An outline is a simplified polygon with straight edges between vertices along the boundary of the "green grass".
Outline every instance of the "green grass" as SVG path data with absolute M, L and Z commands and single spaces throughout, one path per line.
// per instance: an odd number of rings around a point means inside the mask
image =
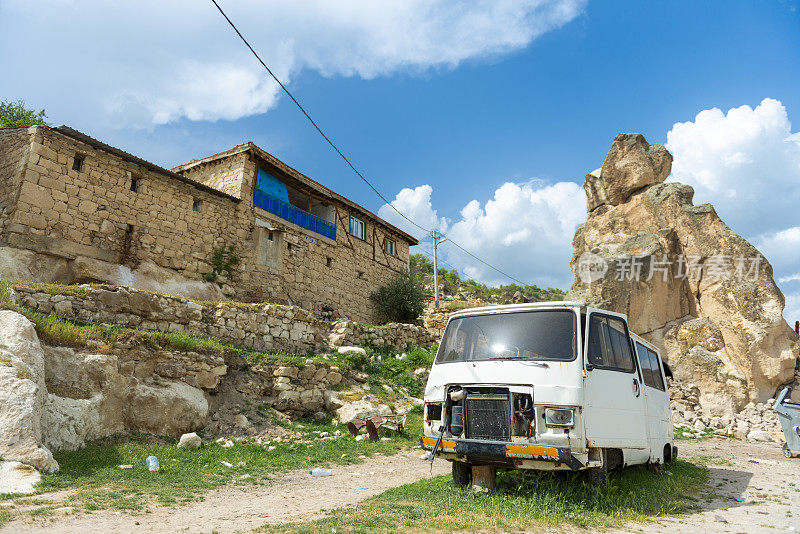
M 415 410 L 408 420 L 406 433 L 400 434 L 382 430 L 382 435 L 393 438 L 388 442 L 356 441 L 348 434 L 345 425 L 334 426 L 328 421 L 320 422 L 305 420 L 292 424 L 293 429 L 303 434 L 305 442 L 319 436 L 320 432 L 342 431 L 342 436 L 331 440 L 314 440 L 310 443 L 292 442 L 273 442 L 274 450 L 254 443 L 241 443 L 227 449 L 211 441 L 196 450 L 176 448 L 174 441 L 166 442 L 142 435 L 127 436 L 95 442 L 80 450 L 54 452 L 61 469 L 55 474 L 44 474 L 36 493 L 43 493 L 60 490 L 75 490 L 66 504 L 88 511 L 108 508 L 131 511 L 142 511 L 153 498 L 160 504 L 173 506 L 201 498 L 203 493 L 227 484 L 259 485 L 276 473 L 289 470 L 358 463 L 375 453 L 390 454 L 416 445 L 421 428 L 421 410 Z M 159 472 L 149 472 L 144 460 L 151 455 L 156 456 L 161 464 Z M 0 496 L 0 502 L 14 499 L 14 496 Z M 133 465 L 133 469 L 120 469 L 119 465 Z M 223 461 L 230 463 L 232 467 L 224 466 Z
M 563 474 L 511 471 L 499 474 L 497 490 L 492 495 L 476 494 L 468 489 L 456 489 L 448 475 L 417 482 L 389 490 L 352 508 L 335 510 L 329 517 L 312 522 L 262 527 L 263 532 L 327 533 L 365 533 L 477 531 L 494 532 L 520 531 L 564 524 L 587 528 L 605 528 L 618 526 L 627 521 L 642 521 L 655 517 L 679 514 L 695 507 L 693 495 L 704 485 L 708 477 L 706 469 L 679 459 L 666 468 L 672 475 L 652 473 L 640 466 L 612 473 L 609 488 L 601 490 L 588 485 L 580 474 Z

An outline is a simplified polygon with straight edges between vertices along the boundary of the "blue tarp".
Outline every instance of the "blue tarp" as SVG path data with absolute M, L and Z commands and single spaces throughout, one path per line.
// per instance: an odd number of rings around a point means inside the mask
M 256 189 L 264 192 L 288 203 L 289 202 L 289 198 L 286 185 L 275 177 L 270 174 L 263 169 L 259 168 Z

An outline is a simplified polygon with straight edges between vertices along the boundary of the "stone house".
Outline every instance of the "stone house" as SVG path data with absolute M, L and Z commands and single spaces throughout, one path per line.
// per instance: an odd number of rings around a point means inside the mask
M 0 278 L 64 283 L 104 282 L 212 300 L 225 294 L 240 301 L 286 303 L 367 322 L 376 319 L 368 294 L 408 268 L 409 249 L 418 240 L 352 201 L 328 189 L 251 143 L 167 170 L 66 127 L 35 127 L 0 130 Z

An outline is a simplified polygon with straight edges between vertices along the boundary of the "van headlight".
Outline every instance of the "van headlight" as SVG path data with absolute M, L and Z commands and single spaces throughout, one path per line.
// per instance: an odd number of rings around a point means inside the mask
M 566 408 L 545 408 L 545 422 L 547 427 L 548 426 L 569 427 L 574 426 L 574 413 L 573 409 Z

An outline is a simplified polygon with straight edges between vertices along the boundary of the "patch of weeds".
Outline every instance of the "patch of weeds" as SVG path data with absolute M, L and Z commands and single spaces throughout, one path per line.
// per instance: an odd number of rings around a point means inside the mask
M 687 429 L 681 426 L 674 426 L 674 438 L 677 440 L 689 440 L 700 441 L 709 439 L 715 437 L 712 430 L 708 429 L 701 431 L 691 429 Z
M 333 531 L 353 533 L 427 532 L 460 531 L 468 527 L 470 531 L 499 532 L 535 530 L 540 527 L 567 524 L 584 528 L 599 529 L 618 526 L 628 521 L 642 521 L 649 518 L 684 513 L 691 502 L 687 495 L 698 491 L 708 479 L 707 469 L 682 460 L 676 460 L 667 467 L 673 476 L 652 473 L 642 467 L 628 468 L 611 474 L 609 487 L 600 489 L 588 485 L 581 474 L 509 471 L 499 474 L 497 489 L 492 495 L 476 494 L 469 489 L 455 488 L 449 476 L 442 476 L 413 483 L 389 490 L 360 504 L 355 508 L 337 509 L 327 518 L 311 522 L 263 526 L 261 532 L 329 533 Z
M 7 523 L 11 520 L 12 516 L 11 512 L 7 510 L 1 509 L 0 510 L 0 527 Z
M 692 456 L 691 459 L 692 463 L 702 466 L 716 465 L 725 466 L 734 466 L 735 464 L 731 461 L 729 459 L 716 456 L 704 455 L 699 455 L 697 456 Z

